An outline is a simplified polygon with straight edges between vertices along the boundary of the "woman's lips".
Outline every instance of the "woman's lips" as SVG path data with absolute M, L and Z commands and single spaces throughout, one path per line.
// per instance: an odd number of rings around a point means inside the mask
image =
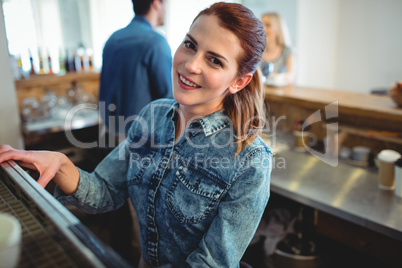
M 199 88 L 201 88 L 201 86 L 200 86 L 190 79 L 179 73 L 178 74 L 178 81 L 181 88 L 188 90 L 193 90 Z

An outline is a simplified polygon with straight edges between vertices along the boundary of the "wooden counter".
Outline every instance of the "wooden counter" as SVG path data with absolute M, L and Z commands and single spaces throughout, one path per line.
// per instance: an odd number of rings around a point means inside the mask
M 402 122 L 402 109 L 397 107 L 396 105 L 389 96 L 382 96 L 335 90 L 326 90 L 314 88 L 292 86 L 280 87 L 272 87 L 266 86 L 266 99 L 269 101 L 279 101 L 297 105 L 313 109 L 319 109 L 335 101 L 339 101 L 339 113 L 356 116 L 368 116 L 374 119 L 380 119 L 393 120 L 398 122 Z
M 348 137 L 343 145 L 350 148 L 359 145 L 366 146 L 372 149 L 372 152 L 377 153 L 384 148 L 393 149 L 402 152 L 402 109 L 398 108 L 389 96 L 383 96 L 350 92 L 338 90 L 330 90 L 314 88 L 293 86 L 279 87 L 272 87 L 266 86 L 266 101 L 272 121 L 276 120 L 280 117 L 284 118 L 275 126 L 280 130 L 290 133 L 294 127 L 295 121 L 305 120 L 319 109 L 321 112 L 322 121 L 312 125 L 312 131 L 320 142 L 326 137 L 326 131 L 325 124 L 331 122 L 335 122 L 339 124 L 339 130 Z M 324 115 L 326 106 L 337 101 L 338 103 L 337 110 L 338 116 L 327 121 Z
M 27 79 L 22 79 L 15 81 L 17 89 L 27 88 L 34 87 L 39 87 L 54 86 L 58 84 L 70 83 L 72 81 L 78 81 L 76 82 L 87 80 L 99 80 L 99 73 L 93 72 L 72 72 L 64 75 L 36 75 L 32 76 Z

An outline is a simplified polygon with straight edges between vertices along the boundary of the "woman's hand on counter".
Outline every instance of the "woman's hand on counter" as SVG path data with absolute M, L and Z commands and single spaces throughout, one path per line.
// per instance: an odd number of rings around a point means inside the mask
M 8 145 L 0 145 L 0 163 L 9 160 L 14 160 L 20 165 L 27 168 L 38 171 L 40 175 L 39 179 L 36 181 L 44 188 L 53 179 L 55 183 L 59 186 L 64 193 L 68 195 L 73 193 L 77 190 L 79 181 L 79 171 L 66 155 L 58 152 L 44 151 L 35 151 L 17 150 Z

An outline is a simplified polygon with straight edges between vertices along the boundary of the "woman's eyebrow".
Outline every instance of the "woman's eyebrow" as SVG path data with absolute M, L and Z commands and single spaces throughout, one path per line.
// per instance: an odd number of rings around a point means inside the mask
M 228 63 L 230 62 L 226 59 L 226 58 L 219 54 L 211 51 L 208 51 L 208 53 L 216 57 L 224 60 Z
M 186 38 L 187 37 L 196 45 L 198 45 L 197 41 L 189 34 L 186 34 Z
M 216 57 L 224 60 L 229 63 L 229 61 L 223 56 L 215 52 L 209 51 L 206 52 Z M 190 39 L 195 45 L 199 45 L 198 44 L 194 37 L 193 38 L 190 34 L 186 34 L 186 37 Z

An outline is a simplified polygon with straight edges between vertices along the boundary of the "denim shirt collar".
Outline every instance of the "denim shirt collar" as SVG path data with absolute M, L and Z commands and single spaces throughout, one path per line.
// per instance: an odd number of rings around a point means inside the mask
M 199 132 L 195 130 L 200 125 L 206 137 L 212 135 L 217 132 L 231 125 L 231 120 L 227 113 L 225 109 L 221 109 L 198 120 L 194 121 L 190 124 L 190 129 L 187 131 L 192 132 L 192 131 Z M 176 120 L 177 110 L 179 109 L 179 105 L 176 101 L 171 107 L 171 108 L 167 110 L 166 116 L 171 118 L 172 122 Z

